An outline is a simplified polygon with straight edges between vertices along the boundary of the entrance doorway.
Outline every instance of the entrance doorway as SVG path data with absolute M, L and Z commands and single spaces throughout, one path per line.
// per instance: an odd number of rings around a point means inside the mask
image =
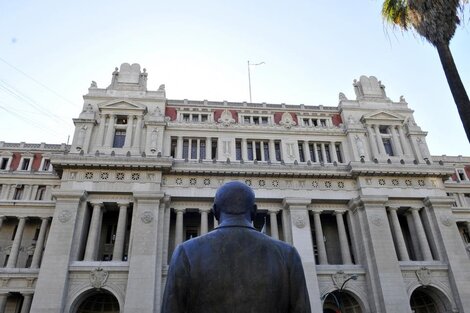
M 336 291 L 330 292 L 326 298 L 323 304 L 323 313 L 362 313 L 361 307 L 358 301 L 350 294 L 346 291 L 339 292 L 337 289 Z
M 108 292 L 104 291 L 94 292 L 86 296 L 82 301 L 75 313 L 120 313 L 119 305 L 118 301 L 115 296 Z

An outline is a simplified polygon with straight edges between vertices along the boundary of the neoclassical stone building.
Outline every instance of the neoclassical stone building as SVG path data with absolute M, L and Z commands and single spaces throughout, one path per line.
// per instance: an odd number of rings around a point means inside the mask
M 426 133 L 414 121 L 412 111 L 402 96 L 397 102 L 386 97 L 385 88 L 375 77 L 361 77 L 354 84 L 355 99 L 349 99 L 340 92 L 338 106 L 321 106 L 176 100 L 167 99 L 164 84 L 155 91 L 147 90 L 147 73 L 137 64 L 123 64 L 112 73 L 112 83 L 106 88 L 100 88 L 93 82 L 84 98 L 83 110 L 75 120 L 75 132 L 71 146 L 0 142 L 0 263 L 0 312 L 71 313 L 109 312 L 158 313 L 171 254 L 177 244 L 212 230 L 218 225 L 210 210 L 216 189 L 225 182 L 235 180 L 244 182 L 255 190 L 259 211 L 254 224 L 261 232 L 294 245 L 300 253 L 305 271 L 313 312 L 349 312 L 353 313 L 470 312 L 470 261 L 468 252 L 470 223 L 470 157 L 431 156 L 426 143 Z

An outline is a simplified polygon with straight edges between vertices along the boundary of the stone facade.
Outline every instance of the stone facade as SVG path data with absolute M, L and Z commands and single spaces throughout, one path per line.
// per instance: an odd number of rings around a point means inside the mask
M 0 251 L 0 312 L 42 313 L 65 312 L 158 312 L 170 258 L 175 246 L 185 240 L 211 231 L 218 225 L 210 210 L 215 191 L 225 182 L 233 180 L 243 181 L 255 190 L 259 211 L 254 224 L 261 232 L 294 245 L 302 257 L 313 312 L 335 312 L 339 307 L 350 312 L 421 312 L 470 312 L 470 157 L 432 156 L 427 148 L 426 133 L 414 121 L 412 111 L 402 96 L 397 102 L 389 99 L 381 82 L 374 77 L 363 76 L 353 83 L 356 99 L 349 99 L 340 92 L 337 106 L 318 106 L 178 100 L 167 99 L 164 84 L 155 91 L 147 90 L 147 73 L 138 64 L 124 64 L 113 72 L 110 86 L 99 89 L 94 81 L 84 97 L 83 110 L 75 121 L 75 132 L 71 146 L 0 142 Z M 114 302 L 109 310 L 89 309 L 96 299 Z

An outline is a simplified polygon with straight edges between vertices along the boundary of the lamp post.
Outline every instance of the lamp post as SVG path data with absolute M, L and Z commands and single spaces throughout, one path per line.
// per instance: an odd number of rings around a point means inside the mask
M 265 64 L 265 62 L 255 63 L 250 63 L 249 59 L 247 62 L 248 66 L 248 72 L 249 88 L 249 93 L 250 103 L 252 102 L 251 85 L 251 79 L 250 70 L 250 66 L 256 66 L 260 65 Z

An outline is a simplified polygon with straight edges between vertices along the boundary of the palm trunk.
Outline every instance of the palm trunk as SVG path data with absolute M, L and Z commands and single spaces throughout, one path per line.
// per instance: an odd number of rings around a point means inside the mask
M 453 59 L 453 57 L 448 44 L 443 43 L 436 46 L 440 59 L 443 68 L 452 94 L 460 116 L 463 126 L 467 136 L 468 141 L 470 142 L 470 101 L 457 69 Z

